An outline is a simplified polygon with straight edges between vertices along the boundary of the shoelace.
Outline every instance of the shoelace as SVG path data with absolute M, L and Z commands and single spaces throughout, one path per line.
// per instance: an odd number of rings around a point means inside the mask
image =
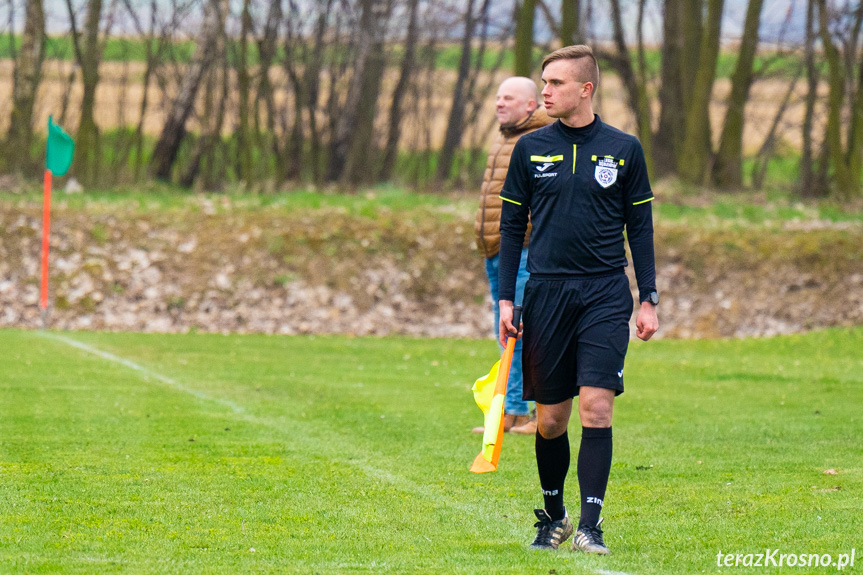
M 544 518 L 533 525 L 539 530 L 533 543 L 545 546 L 551 545 L 556 548 L 567 536 L 567 528 L 565 520 L 554 521 L 549 518 Z M 572 532 L 570 527 L 570 533 Z
M 549 519 L 544 519 L 537 521 L 534 525 L 535 528 L 539 528 L 541 527 L 546 531 L 550 530 L 552 525 L 552 521 Z
M 544 543 L 552 541 L 552 536 L 553 522 L 548 518 L 537 521 L 534 525 L 535 528 L 538 528 L 538 532 L 535 540 Z
M 591 543 L 603 545 L 604 547 L 603 534 L 602 530 L 598 527 L 594 528 L 588 527 L 581 527 L 579 530 L 589 539 Z

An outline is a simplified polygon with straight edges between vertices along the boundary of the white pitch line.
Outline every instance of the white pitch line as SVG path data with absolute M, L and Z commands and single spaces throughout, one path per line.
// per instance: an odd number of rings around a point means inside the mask
M 130 360 L 68 337 L 54 333 L 43 331 L 34 332 L 40 337 L 60 342 L 110 362 L 116 363 L 144 376 L 145 380 L 152 378 L 176 390 L 192 396 L 200 400 L 212 402 L 229 408 L 242 419 L 250 423 L 264 426 L 280 432 L 287 432 L 283 426 L 276 422 L 250 414 L 241 406 L 232 401 L 210 395 L 181 383 L 176 380 Z M 399 488 L 418 494 L 434 502 L 441 501 L 441 496 L 422 484 L 418 484 L 407 478 L 350 458 L 338 458 L 327 456 L 331 459 L 358 469 L 371 478 L 383 480 Z M 447 505 L 473 515 L 490 519 L 487 508 L 480 505 L 449 500 Z M 625 572 L 600 569 L 594 571 L 598 575 L 633 575 Z M 516 539 L 524 536 L 523 529 L 510 524 L 510 533 Z M 299 437 L 295 434 L 289 434 L 294 442 Z M 299 434 L 300 439 L 309 440 L 305 434 Z
M 245 409 L 232 401 L 211 396 L 198 390 L 188 387 L 171 378 L 154 371 L 132 361 L 64 336 L 49 332 L 40 331 L 36 332 L 39 336 L 58 341 L 104 359 L 124 366 L 149 378 L 155 379 L 171 387 L 204 401 L 209 401 L 217 403 L 229 408 L 237 414 L 245 413 Z
M 241 406 L 229 400 L 213 396 L 183 384 L 172 378 L 130 360 L 68 337 L 53 333 L 41 331 L 35 333 L 41 337 L 60 342 L 113 363 L 121 365 L 143 376 L 146 381 L 155 380 L 173 389 L 190 395 L 200 400 L 213 402 L 231 409 L 237 417 L 249 423 L 266 427 L 289 435 L 293 443 L 300 441 L 315 443 L 314 449 L 316 453 L 323 454 L 319 441 L 312 439 L 306 434 L 293 433 L 286 429 L 284 423 L 257 416 L 248 412 Z M 445 499 L 427 487 L 402 476 L 369 464 L 361 459 L 368 457 L 369 453 L 344 454 L 343 437 L 327 443 L 340 445 L 340 456 L 325 454 L 328 458 L 341 464 L 350 466 L 362 472 L 369 478 L 385 481 L 403 490 L 419 494 L 434 502 Z M 487 509 L 482 506 L 447 500 L 447 506 L 456 508 L 475 517 L 479 516 L 490 520 Z M 522 531 L 513 526 L 511 531 L 514 536 L 523 535 Z

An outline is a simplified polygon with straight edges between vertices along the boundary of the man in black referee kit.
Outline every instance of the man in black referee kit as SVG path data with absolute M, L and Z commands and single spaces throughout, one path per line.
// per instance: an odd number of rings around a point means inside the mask
M 557 549 L 574 531 L 563 501 L 564 484 L 571 460 L 567 430 L 575 396 L 579 396 L 578 412 L 583 430 L 576 468 L 581 495 L 580 517 L 572 549 L 607 555 L 600 519 L 612 458 L 612 410 L 615 396 L 623 392 L 623 372 L 633 305 L 625 268 L 624 228 L 630 245 L 642 305 L 636 320 L 638 338 L 647 341 L 658 329 L 651 200 L 653 196 L 639 139 L 607 125 L 592 110 L 592 97 L 598 82 L 598 64 L 589 46 L 567 46 L 548 55 L 543 62 L 543 95 L 548 115 L 559 120 L 520 138 L 515 146 L 502 193 L 500 267 L 500 340 L 504 344 L 508 333 L 514 333 L 512 310 L 520 253 L 529 216 L 533 227 L 527 268 L 531 275 L 524 292 L 523 349 L 524 399 L 537 402 L 536 456 L 545 509 L 535 510 L 537 532 L 532 549 Z

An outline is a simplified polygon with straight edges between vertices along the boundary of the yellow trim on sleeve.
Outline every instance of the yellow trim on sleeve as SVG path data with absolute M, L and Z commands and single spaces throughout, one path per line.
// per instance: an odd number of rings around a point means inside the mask
M 519 206 L 523 205 L 521 203 L 504 197 L 503 196 L 499 196 L 500 199 L 514 204 Z
M 651 201 L 656 197 L 650 197 L 650 198 L 637 202 L 633 203 L 633 206 L 643 204 Z
M 563 155 L 548 156 L 536 155 L 530 155 L 530 162 L 557 162 L 563 160 Z

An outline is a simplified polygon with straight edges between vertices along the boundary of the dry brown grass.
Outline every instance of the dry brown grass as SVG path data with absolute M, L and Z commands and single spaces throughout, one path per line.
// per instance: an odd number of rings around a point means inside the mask
M 101 81 L 97 90 L 96 121 L 102 130 L 110 130 L 122 126 L 136 126 L 139 120 L 143 88 L 144 64 L 139 62 L 120 63 L 107 61 L 100 66 Z M 45 63 L 43 80 L 38 93 L 35 118 L 39 131 L 43 130 L 49 115 L 59 118 L 64 99 L 68 98 L 68 108 L 65 125 L 73 134 L 77 127 L 82 91 L 79 73 L 70 86 L 69 79 L 74 67 L 70 61 L 49 60 Z M 437 71 L 434 79 L 426 79 L 434 88 L 434 96 L 426 111 L 420 116 L 413 114 L 406 117 L 401 145 L 412 149 L 437 148 L 442 144 L 455 80 L 454 71 Z M 746 126 L 744 134 L 744 153 L 750 155 L 756 153 L 765 137 L 788 85 L 788 80 L 772 79 L 758 82 L 752 88 L 746 110 Z M 635 132 L 636 126 L 625 100 L 625 94 L 618 77 L 609 73 L 603 76 L 602 86 L 595 103 L 596 111 L 608 122 L 628 132 Z M 801 131 L 805 85 L 799 82 L 791 105 L 787 111 L 779 135 L 782 142 L 796 149 L 800 148 L 802 140 Z M 150 89 L 150 101 L 144 120 L 144 132 L 157 137 L 163 124 L 167 107 L 166 96 L 154 80 Z M 482 104 L 479 125 L 465 136 L 471 145 L 484 145 L 494 131 L 494 104 L 492 93 Z M 725 113 L 725 99 L 730 89 L 730 80 L 720 79 L 715 83 L 711 117 L 714 139 L 718 139 Z M 391 92 L 396 80 L 396 71 L 390 69 L 385 79 L 384 88 L 386 97 L 381 100 L 377 134 L 380 140 L 384 137 Z M 224 128 L 226 135 L 234 130 L 238 110 L 237 91 L 232 89 Z M 11 92 L 13 64 L 10 60 L 0 60 L 0 84 Z M 0 133 L 7 131 L 12 98 L 3 96 L 0 100 Z M 293 101 L 285 88 L 276 91 L 276 104 L 281 107 L 293 107 Z M 270 74 L 276 87 L 287 85 L 283 70 L 274 67 Z M 819 133 L 824 115 L 823 107 L 826 94 L 821 94 L 819 103 L 815 133 Z M 168 81 L 166 85 L 167 99 L 175 92 L 176 82 Z M 327 114 L 322 109 L 318 118 L 319 126 L 325 126 Z M 320 101 L 326 102 L 329 86 L 324 83 Z M 189 129 L 196 131 L 200 129 L 197 118 L 192 118 Z M 658 121 L 658 103 L 654 97 L 654 127 Z M 171 79 L 179 77 L 181 69 L 166 75 Z M 203 115 L 203 100 L 199 97 L 198 114 Z M 503 80 L 508 74 L 498 73 L 497 81 Z M 236 78 L 231 78 L 232 86 L 236 89 Z M 826 84 L 821 91 L 826 93 Z

